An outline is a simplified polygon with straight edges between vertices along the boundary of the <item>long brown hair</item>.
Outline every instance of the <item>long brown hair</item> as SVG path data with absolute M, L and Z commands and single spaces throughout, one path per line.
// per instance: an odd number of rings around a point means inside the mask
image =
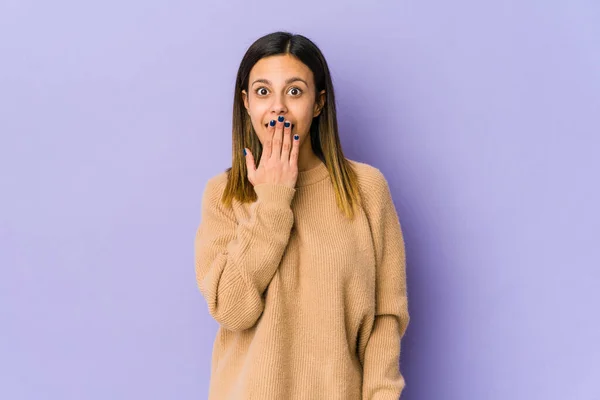
M 252 185 L 247 177 L 246 161 L 243 154 L 244 147 L 250 148 L 258 164 L 262 151 L 262 145 L 255 132 L 248 114 L 245 109 L 241 92 L 248 89 L 250 71 L 260 59 L 275 55 L 289 54 L 300 60 L 312 71 L 316 88 L 315 97 L 320 91 L 325 90 L 326 100 L 323 108 L 318 116 L 313 119 L 310 128 L 310 138 L 313 152 L 327 167 L 336 195 L 336 202 L 340 210 L 350 219 L 354 217 L 355 208 L 360 202 L 357 174 L 350 162 L 345 158 L 339 140 L 334 91 L 331 76 L 325 59 L 319 48 L 310 40 L 302 35 L 279 31 L 268 34 L 258 39 L 249 47 L 241 61 L 238 71 L 235 86 L 233 108 L 232 141 L 232 167 L 227 168 L 227 184 L 223 192 L 222 201 L 225 205 L 230 206 L 234 197 L 242 203 L 256 201 L 257 197 Z

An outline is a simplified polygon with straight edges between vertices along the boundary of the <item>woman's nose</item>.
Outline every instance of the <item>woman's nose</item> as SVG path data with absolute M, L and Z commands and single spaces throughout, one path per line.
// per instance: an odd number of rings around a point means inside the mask
M 278 115 L 282 113 L 288 112 L 287 111 L 287 107 L 285 103 L 285 99 L 284 96 L 274 96 L 274 100 L 271 109 L 272 107 L 272 112 Z

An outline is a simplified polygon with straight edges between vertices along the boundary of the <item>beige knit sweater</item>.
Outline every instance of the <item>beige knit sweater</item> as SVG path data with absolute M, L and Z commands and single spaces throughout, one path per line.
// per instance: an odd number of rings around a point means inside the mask
M 235 199 L 232 208 L 225 208 L 220 201 L 227 180 L 225 171 L 209 179 L 202 198 L 201 221 L 196 234 L 194 246 L 197 282 L 211 316 L 220 324 L 213 346 L 209 400 L 359 400 L 398 400 L 405 385 L 399 366 L 401 340 L 409 322 L 406 283 L 404 239 L 386 179 L 378 169 L 365 163 L 349 160 L 357 169 L 363 205 L 353 221 L 348 220 L 337 207 L 328 171 L 324 164 L 299 173 L 295 190 L 282 185 L 262 184 L 254 186 L 258 198 L 255 203 L 243 205 Z

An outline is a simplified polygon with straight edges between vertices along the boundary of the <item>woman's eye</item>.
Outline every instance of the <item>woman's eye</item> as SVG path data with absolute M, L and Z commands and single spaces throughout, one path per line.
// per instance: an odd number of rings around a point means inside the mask
M 295 96 L 299 96 L 302 92 L 302 90 L 296 87 L 292 87 L 288 92 L 288 93 L 292 93 L 292 96 L 297 97 Z M 259 96 L 265 96 L 269 90 L 264 87 L 261 87 L 257 89 L 256 92 Z

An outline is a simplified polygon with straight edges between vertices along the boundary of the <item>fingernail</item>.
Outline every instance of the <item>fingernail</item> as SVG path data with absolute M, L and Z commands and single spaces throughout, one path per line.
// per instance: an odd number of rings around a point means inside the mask
M 290 122 L 285 122 L 284 126 L 286 127 L 286 128 L 290 126 Z
M 274 126 L 276 123 L 276 121 L 275 120 L 271 120 L 270 122 L 270 126 Z
M 244 156 L 248 155 L 247 154 L 245 147 L 243 150 Z
M 278 119 L 279 122 L 283 122 L 284 121 L 284 117 L 283 116 L 279 116 Z
M 300 139 L 299 138 L 299 135 L 295 135 L 294 138 L 296 140 Z

